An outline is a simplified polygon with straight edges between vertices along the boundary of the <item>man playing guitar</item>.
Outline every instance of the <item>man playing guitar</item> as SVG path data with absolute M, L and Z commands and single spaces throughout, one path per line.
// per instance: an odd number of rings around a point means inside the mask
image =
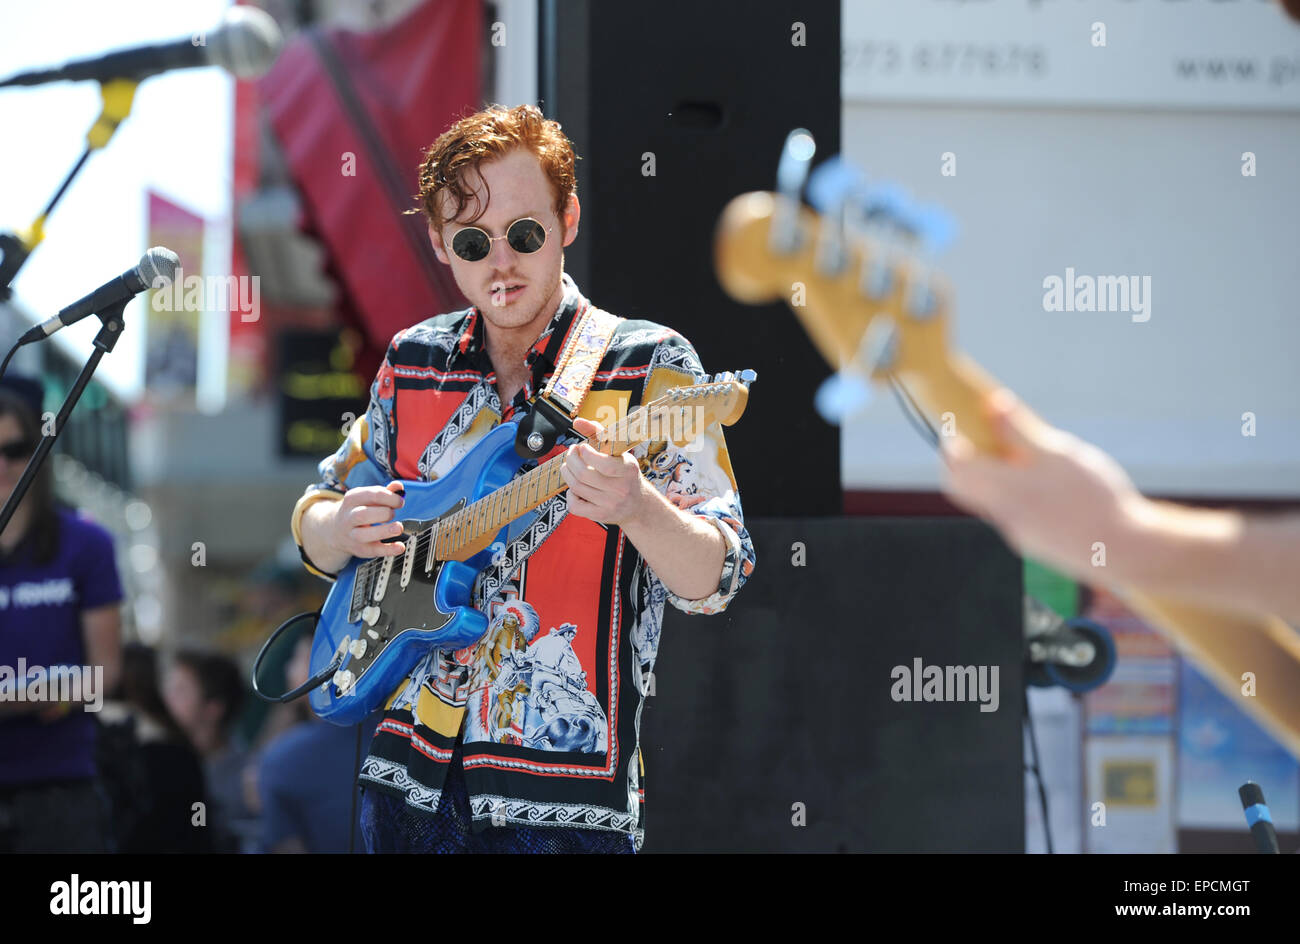
M 571 143 L 535 106 L 495 107 L 460 120 L 434 143 L 420 169 L 420 196 L 434 249 L 474 307 L 430 318 L 395 335 L 373 386 L 369 408 L 293 510 L 292 528 L 310 571 L 330 578 L 354 558 L 402 555 L 402 480 L 435 480 L 497 424 L 529 418 L 547 381 L 568 371 L 570 334 L 608 342 L 603 354 L 592 357 L 588 391 L 579 390 L 572 427 L 543 459 L 563 451 L 566 491 L 510 525 L 506 540 L 475 584 L 474 605 L 490 618 L 487 634 L 477 643 L 455 653 L 432 648 L 389 699 L 362 769 L 362 831 L 369 851 L 635 851 L 643 839 L 644 770 L 639 743 L 639 718 L 656 652 L 665 601 L 690 614 L 724 610 L 754 568 L 754 554 L 720 425 L 686 446 L 653 441 L 619 456 L 603 455 L 582 442 L 616 417 L 672 387 L 706 378 L 694 349 L 679 333 L 650 321 L 617 319 L 593 308 L 563 269 L 563 249 L 577 237 L 580 212 Z

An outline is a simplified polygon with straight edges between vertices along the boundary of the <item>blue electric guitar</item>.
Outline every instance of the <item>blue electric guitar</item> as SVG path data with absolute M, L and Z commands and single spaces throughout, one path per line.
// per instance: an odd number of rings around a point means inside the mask
M 312 644 L 310 667 L 312 679 L 325 679 L 310 689 L 309 702 L 319 717 L 340 725 L 356 724 L 381 705 L 431 647 L 455 650 L 474 644 L 486 633 L 488 618 L 469 604 L 476 576 L 491 563 L 493 543 L 504 539 L 507 525 L 568 488 L 562 476 L 563 452 L 515 478 L 523 461 L 513 448 L 518 424 L 509 421 L 493 429 L 444 476 L 432 482 L 405 482 L 402 555 L 352 560 L 339 575 L 322 608 Z M 643 442 L 667 440 L 683 447 L 717 421 L 730 426 L 744 413 L 753 371 L 718 374 L 709 382 L 669 389 L 663 396 L 631 412 L 587 443 L 605 455 L 618 455 Z

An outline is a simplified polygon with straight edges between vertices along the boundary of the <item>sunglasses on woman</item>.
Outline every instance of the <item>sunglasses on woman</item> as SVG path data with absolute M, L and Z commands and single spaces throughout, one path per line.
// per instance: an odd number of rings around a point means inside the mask
M 467 227 L 458 231 L 452 238 L 451 247 L 457 256 L 468 262 L 477 262 L 487 257 L 495 240 L 504 239 L 513 250 L 522 254 L 531 254 L 541 249 L 551 228 L 545 227 L 537 220 L 532 218 L 523 218 L 511 223 L 503 236 L 492 237 L 480 227 Z
M 0 445 L 0 456 L 12 461 L 18 460 L 29 457 L 35 450 L 36 443 L 28 440 L 19 439 Z

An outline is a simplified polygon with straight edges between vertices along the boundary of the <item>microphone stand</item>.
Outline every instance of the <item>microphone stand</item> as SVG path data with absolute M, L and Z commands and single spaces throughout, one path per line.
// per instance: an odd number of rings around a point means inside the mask
M 42 212 L 23 234 L 0 233 L 0 251 L 4 252 L 0 264 L 0 302 L 8 301 L 11 295 L 10 285 L 29 256 L 44 239 L 44 223 L 87 161 L 91 153 L 106 146 L 118 127 L 130 114 L 138 81 L 133 79 L 114 79 L 100 84 L 103 110 L 87 134 L 87 146 Z
M 67 395 L 55 421 L 53 435 L 43 435 L 17 484 L 0 512 L 0 535 L 4 532 L 40 467 L 46 459 L 63 427 L 95 371 L 104 354 L 112 351 L 124 329 L 123 311 L 130 298 L 109 305 L 104 311 L 95 313 L 103 324 L 93 343 L 94 349 Z

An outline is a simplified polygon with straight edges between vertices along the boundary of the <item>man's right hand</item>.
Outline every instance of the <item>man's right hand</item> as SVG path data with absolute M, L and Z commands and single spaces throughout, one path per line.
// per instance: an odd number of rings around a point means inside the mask
M 349 489 L 338 502 L 318 502 L 306 510 L 301 523 L 304 551 L 318 567 L 333 572 L 341 570 L 351 558 L 371 558 L 385 556 L 397 556 L 405 552 L 405 542 L 389 540 L 403 533 L 403 525 L 396 520 L 397 510 L 404 505 L 403 483 L 395 479 L 386 486 L 362 486 Z

